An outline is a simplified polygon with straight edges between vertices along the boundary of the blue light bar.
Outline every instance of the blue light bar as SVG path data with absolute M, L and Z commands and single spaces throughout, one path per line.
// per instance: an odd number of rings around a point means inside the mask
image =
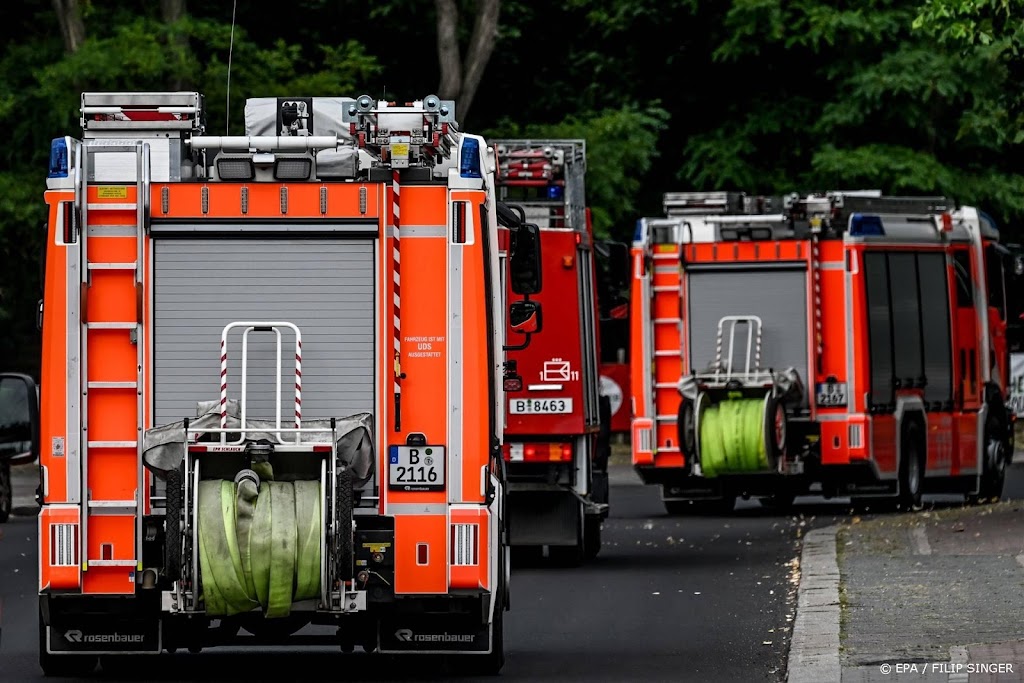
M 479 142 L 476 138 L 466 136 L 462 140 L 462 145 L 460 155 L 460 175 L 464 178 L 482 178 Z
M 633 239 L 634 242 L 640 241 L 642 239 L 643 227 L 643 219 L 637 219 L 635 226 L 635 229 Z
M 69 168 L 68 149 L 66 137 L 52 138 L 49 162 L 49 169 L 48 178 L 68 178 Z
M 562 199 L 564 195 L 564 188 L 560 186 L 556 185 L 552 185 L 547 188 L 547 195 L 549 199 Z
M 885 236 L 885 231 L 880 216 L 874 215 L 867 215 L 859 213 L 855 213 L 851 215 L 849 233 L 852 236 Z

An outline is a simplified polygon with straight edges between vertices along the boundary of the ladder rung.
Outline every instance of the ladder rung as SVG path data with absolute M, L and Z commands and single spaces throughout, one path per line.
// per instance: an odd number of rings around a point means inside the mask
M 655 357 L 681 356 L 680 352 L 676 350 L 659 350 L 655 352 Z
M 680 254 L 677 252 L 673 252 L 671 253 L 661 253 L 653 255 L 653 260 L 658 261 L 663 261 L 667 260 L 680 261 Z
M 121 508 L 134 510 L 137 506 L 136 500 L 88 500 L 88 507 L 93 508 Z
M 679 293 L 679 287 L 672 285 L 658 285 L 653 287 L 654 293 L 673 292 Z
M 89 559 L 87 565 L 93 567 L 133 567 L 137 565 L 137 561 L 133 559 L 112 559 L 108 560 L 100 559 Z
M 135 270 L 137 266 L 137 262 L 133 262 L 117 263 L 113 262 L 105 263 L 89 263 L 87 267 L 91 270 Z
M 678 388 L 678 384 L 674 382 L 661 382 L 659 383 L 655 383 L 655 389 L 674 389 Z
M 679 453 L 680 449 L 677 447 L 659 447 L 656 449 L 657 453 Z
M 91 381 L 86 384 L 89 389 L 134 389 L 138 386 L 136 381 Z
M 677 324 L 683 321 L 679 318 L 657 318 L 653 320 L 654 324 Z
M 676 415 L 657 415 L 655 419 L 659 422 L 665 422 L 669 421 L 674 422 L 678 419 Z
M 138 322 L 87 322 L 85 326 L 89 329 L 133 329 L 138 326 Z
M 88 448 L 136 448 L 138 441 L 88 441 Z
M 89 203 L 87 207 L 89 211 L 103 210 L 118 211 L 137 210 L 137 203 Z

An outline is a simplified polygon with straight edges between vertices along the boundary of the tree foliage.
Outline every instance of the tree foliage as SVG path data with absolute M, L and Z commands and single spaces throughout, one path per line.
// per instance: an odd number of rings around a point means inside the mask
M 586 138 L 588 198 L 599 234 L 628 240 L 637 216 L 660 214 L 662 192 L 678 190 L 737 190 L 755 193 L 871 187 L 891 193 L 944 194 L 985 209 L 1014 240 L 1024 215 L 1024 0 L 729 0 L 713 3 L 694 0 L 578 0 L 546 4 L 515 0 L 378 0 L 292 0 L 283 11 L 268 12 L 260 3 L 130 2 L 123 0 L 26 0 L 7 4 L 0 30 L 6 49 L 0 60 L 0 118 L 9 142 L 0 149 L 0 250 L 6 266 L 0 274 L 0 350 L 11 369 L 35 370 L 39 338 L 34 326 L 47 154 L 52 137 L 77 133 L 81 91 L 196 89 L 206 94 L 209 133 L 241 132 L 245 98 L 268 95 L 361 95 L 408 101 L 450 87 L 463 128 L 493 135 Z

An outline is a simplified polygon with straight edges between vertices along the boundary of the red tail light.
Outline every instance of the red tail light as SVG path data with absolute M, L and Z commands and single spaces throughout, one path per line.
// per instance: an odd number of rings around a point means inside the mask
M 538 444 L 525 444 L 523 448 L 523 460 L 529 462 L 564 462 L 571 461 L 573 453 L 572 445 L 567 443 L 542 443 Z

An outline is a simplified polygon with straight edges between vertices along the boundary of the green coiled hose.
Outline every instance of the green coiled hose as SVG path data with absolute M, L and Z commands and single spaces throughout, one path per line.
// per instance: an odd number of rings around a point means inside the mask
M 703 475 L 708 478 L 713 478 L 721 474 L 756 472 L 769 470 L 769 464 L 764 431 L 765 420 L 763 399 L 729 399 L 704 409 L 700 417 L 700 462 Z
M 288 617 L 293 602 L 318 597 L 320 590 L 320 538 L 322 523 L 320 504 L 320 484 L 316 481 L 279 482 L 263 480 L 258 488 L 253 480 L 244 477 L 237 483 L 225 480 L 206 480 L 199 483 L 198 500 L 200 568 L 203 598 L 208 616 L 230 616 L 261 608 L 267 618 Z

